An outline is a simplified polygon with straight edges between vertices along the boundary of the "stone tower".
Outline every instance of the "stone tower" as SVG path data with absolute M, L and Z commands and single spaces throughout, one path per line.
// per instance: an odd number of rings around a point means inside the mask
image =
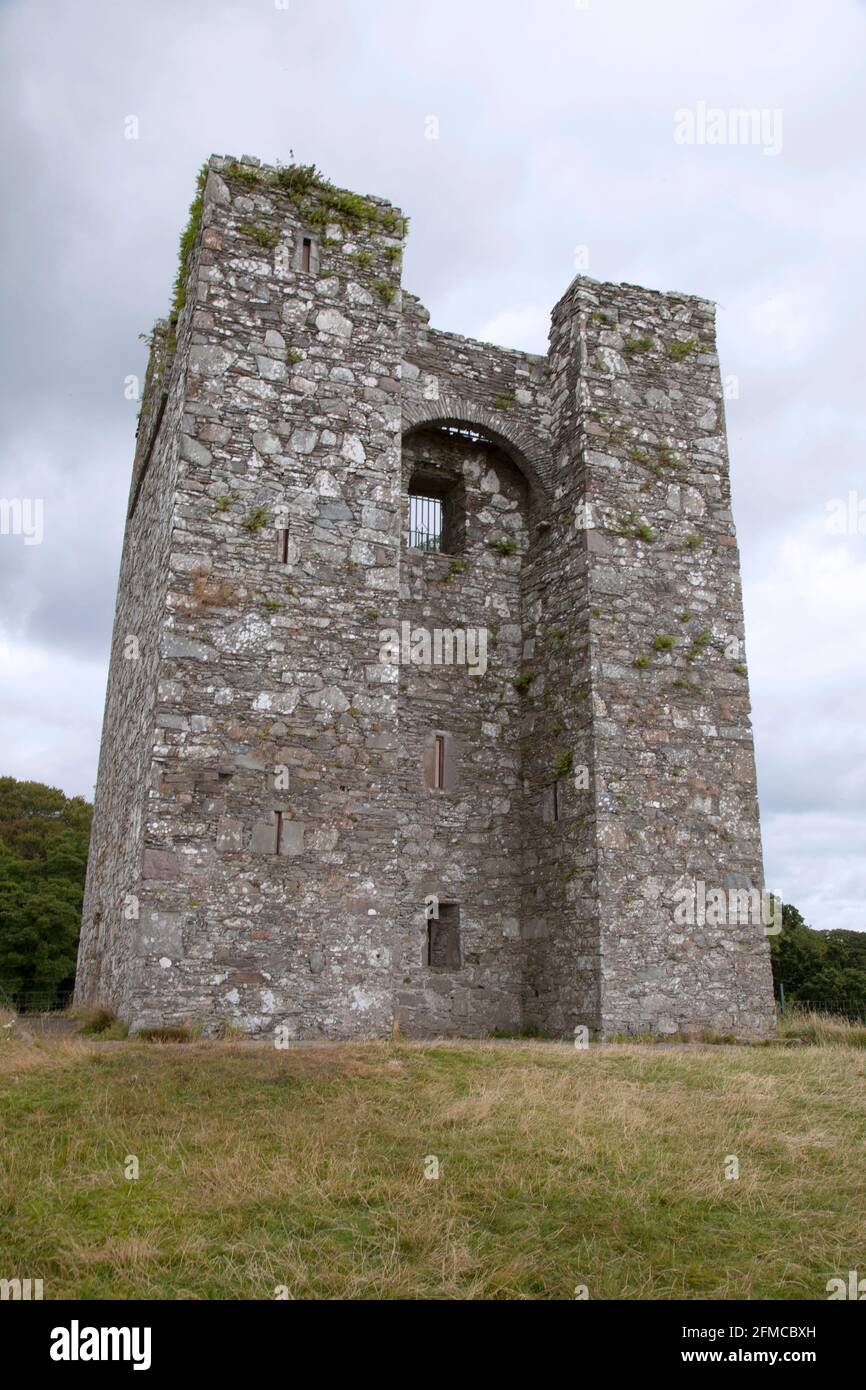
M 290 1038 L 479 1034 L 531 1024 L 554 1036 L 700 1030 L 766 1034 L 773 1012 L 741 600 L 712 305 L 704 299 L 576 278 L 554 309 L 547 358 L 432 330 L 420 302 L 400 289 L 404 217 L 387 203 L 334 189 L 311 168 L 211 157 L 183 241 L 173 317 L 155 328 L 142 405 L 122 560 L 79 961 L 77 1002 L 110 1004 L 133 1029 L 202 1020 L 206 1031 L 287 1029 Z

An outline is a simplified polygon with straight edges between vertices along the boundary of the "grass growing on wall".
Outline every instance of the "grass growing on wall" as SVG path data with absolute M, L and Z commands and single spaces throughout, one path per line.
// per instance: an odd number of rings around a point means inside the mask
M 337 187 L 328 180 L 314 164 L 306 165 L 296 163 L 278 164 L 275 170 L 232 162 L 225 171 L 229 177 L 240 179 L 252 190 L 279 191 L 287 195 L 302 214 L 307 223 L 323 230 L 331 223 L 339 224 L 344 233 L 367 231 L 403 238 L 408 228 L 408 218 L 370 198 Z
M 208 164 L 204 163 L 200 168 L 196 182 L 196 193 L 189 209 L 188 221 L 181 235 L 178 268 L 174 284 L 169 320 L 172 325 L 176 324 L 186 299 L 186 286 L 192 253 L 201 227 L 204 189 L 208 173 Z

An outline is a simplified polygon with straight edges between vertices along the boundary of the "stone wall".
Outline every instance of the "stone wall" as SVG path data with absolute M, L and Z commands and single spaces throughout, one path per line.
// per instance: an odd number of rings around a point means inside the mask
M 401 890 L 398 929 L 402 948 L 397 1005 L 402 1028 L 410 1032 L 459 1033 L 518 1028 L 522 1018 L 520 939 L 522 785 L 520 735 L 520 698 L 512 682 L 519 673 L 523 640 L 520 574 L 529 543 L 527 486 L 521 474 L 500 446 L 424 428 L 407 435 L 403 451 L 404 519 L 408 514 L 408 487 L 413 474 L 461 480 L 461 534 L 450 536 L 446 554 L 408 549 L 408 532 L 404 530 L 399 615 L 413 633 L 459 633 L 470 639 L 466 655 L 479 658 L 472 665 L 440 662 L 401 665 L 398 693 L 401 762 L 399 772 Z M 429 895 L 460 904 L 463 962 L 460 972 L 429 970 L 423 950 L 426 922 L 420 909 Z M 453 774 L 441 792 L 424 782 L 425 750 L 437 732 L 453 743 Z
M 128 986 L 137 964 L 140 877 L 150 782 L 155 710 L 161 678 L 161 636 L 165 620 L 171 531 L 184 394 L 184 377 L 169 346 L 168 324 L 160 323 L 154 329 L 140 415 L 119 581 L 84 903 L 76 985 L 76 999 L 86 1003 L 108 1001 L 125 1008 Z
M 737 889 L 760 891 L 763 882 L 738 559 L 731 509 L 722 395 L 711 303 L 691 297 L 577 280 L 553 312 L 552 353 L 555 374 L 569 383 L 570 464 L 593 524 L 586 528 L 594 835 L 598 858 L 596 891 L 602 976 L 600 1027 L 606 1033 L 703 1028 L 726 1032 L 765 1032 L 773 1026 L 772 989 L 765 925 L 761 920 L 681 923 L 676 920 L 677 892 L 697 883 L 721 895 Z
M 676 930 L 672 897 L 690 877 L 727 887 L 761 885 L 760 851 L 744 657 L 728 655 L 743 628 L 711 307 L 703 301 L 577 279 L 554 311 L 548 359 L 431 330 L 424 307 L 400 290 L 402 215 L 380 199 L 362 199 L 245 161 L 212 157 L 177 336 L 159 334 L 147 384 L 120 583 L 77 987 L 79 1002 L 110 1002 L 134 1028 L 202 1019 L 206 1029 L 287 1030 L 289 1037 L 472 1034 L 533 1024 L 553 1035 L 707 1027 L 766 1032 L 771 1011 L 767 942 L 760 927 Z M 385 639 L 405 622 L 411 632 L 485 633 L 487 668 L 414 661 Z M 408 547 L 408 492 L 414 479 L 448 499 L 454 521 L 444 554 Z M 429 900 L 459 909 L 459 950 L 431 959 Z M 430 785 L 434 758 L 443 758 L 443 786 Z M 136 661 L 123 655 L 129 635 L 140 642 Z

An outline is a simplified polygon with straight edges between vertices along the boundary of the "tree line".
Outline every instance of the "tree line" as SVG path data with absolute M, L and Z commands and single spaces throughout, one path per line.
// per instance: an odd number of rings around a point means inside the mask
M 2 777 L 0 781 L 0 985 L 8 995 L 25 1003 L 43 1001 L 48 1008 L 72 990 L 74 981 L 92 810 L 92 806 L 82 797 L 69 798 L 61 791 L 38 782 Z
M 866 932 L 843 929 L 816 931 L 807 925 L 797 908 L 784 903 L 782 914 L 782 932 L 770 938 L 774 983 L 778 999 L 782 986 L 786 1003 L 808 1004 L 827 1012 L 859 1012 L 866 1015 Z

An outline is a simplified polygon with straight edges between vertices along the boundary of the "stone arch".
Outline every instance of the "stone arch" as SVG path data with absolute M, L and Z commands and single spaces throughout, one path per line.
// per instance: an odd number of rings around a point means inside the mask
M 534 496 L 539 518 L 546 513 L 548 505 L 547 489 L 543 480 L 548 452 L 539 440 L 525 427 L 482 404 L 449 394 L 432 401 L 425 400 L 404 402 L 402 413 L 402 432 L 403 437 L 423 427 L 451 426 L 474 429 L 502 448 L 524 475 Z

